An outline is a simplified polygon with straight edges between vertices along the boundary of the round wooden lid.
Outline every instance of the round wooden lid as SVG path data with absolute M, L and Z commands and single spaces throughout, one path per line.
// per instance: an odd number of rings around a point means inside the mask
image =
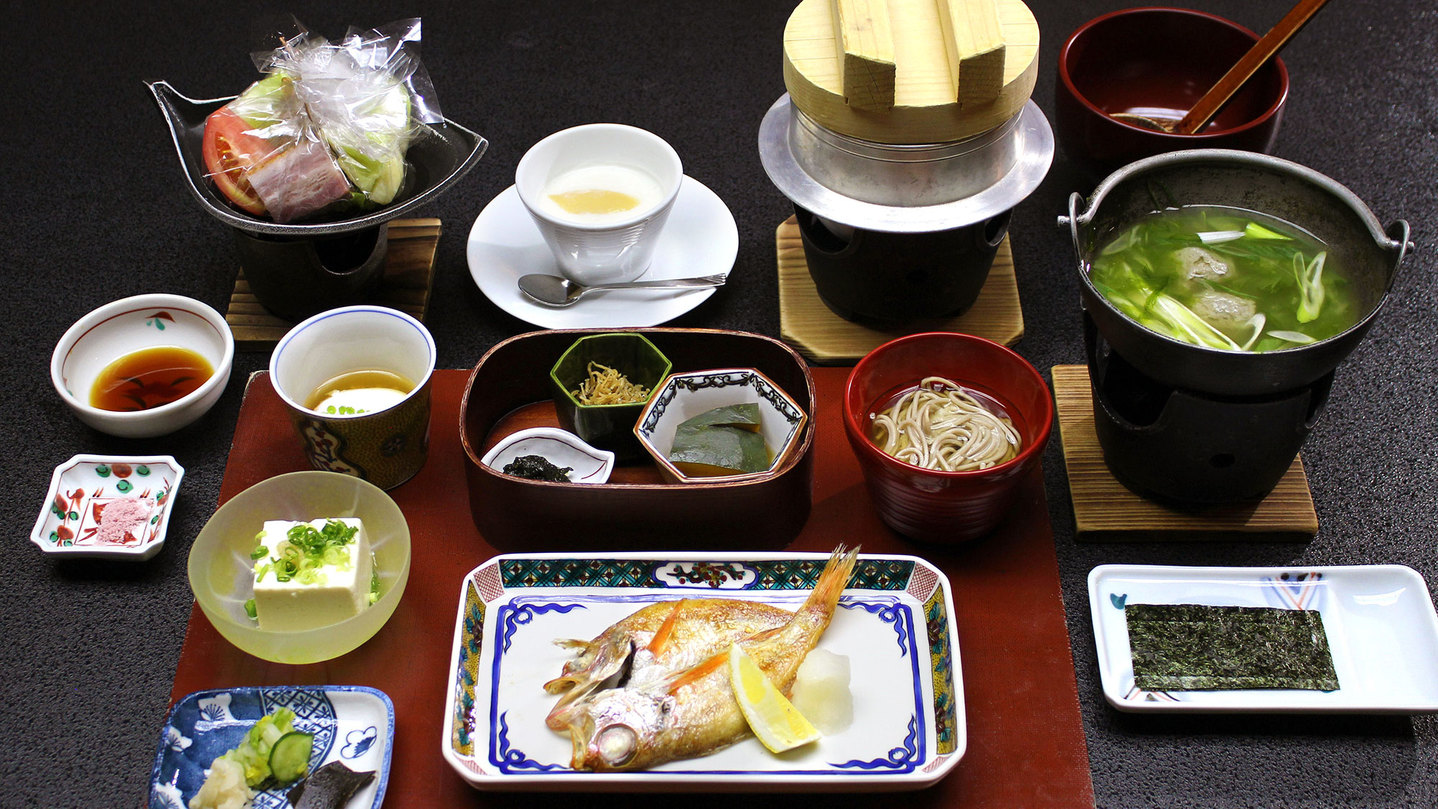
M 1039 30 L 1031 11 L 1020 0 L 803 0 L 788 19 L 784 35 L 784 81 L 795 106 L 824 127 L 860 139 L 882 143 L 938 143 L 964 139 L 991 130 L 1018 113 L 1029 98 L 1036 80 Z

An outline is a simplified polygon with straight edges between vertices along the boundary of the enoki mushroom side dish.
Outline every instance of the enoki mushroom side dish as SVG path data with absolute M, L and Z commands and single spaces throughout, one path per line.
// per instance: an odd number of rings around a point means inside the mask
M 613 368 L 591 361 L 588 365 L 588 376 L 574 393 L 581 405 L 601 405 L 626 404 L 646 401 L 649 395 L 648 389 L 644 386 L 633 383 L 625 375 Z
M 870 433 L 876 445 L 888 454 L 907 463 L 940 471 L 968 471 L 984 469 L 1014 458 L 1017 454 L 1022 440 L 1006 416 L 997 414 L 952 380 L 935 376 L 923 379 L 916 389 L 903 394 L 890 406 L 872 416 Z

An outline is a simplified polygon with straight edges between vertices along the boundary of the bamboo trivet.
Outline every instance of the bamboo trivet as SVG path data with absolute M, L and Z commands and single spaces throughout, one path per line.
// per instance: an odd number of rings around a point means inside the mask
M 1197 539 L 1310 540 L 1318 531 L 1317 517 L 1300 456 L 1296 459 L 1275 488 L 1264 499 L 1254 502 L 1189 511 L 1170 508 L 1138 496 L 1118 482 L 1106 467 L 1096 435 L 1089 373 L 1086 365 L 1058 365 L 1051 369 L 1063 450 L 1075 518 L 1077 541 L 1192 540 Z
M 427 311 L 432 287 L 435 254 L 442 224 L 438 218 L 395 219 L 388 224 L 388 244 L 380 290 L 373 302 L 400 310 L 422 321 Z M 249 350 L 269 348 L 278 342 L 294 324 L 271 313 L 262 306 L 253 294 L 241 268 L 238 275 L 225 318 L 233 333 L 237 350 Z
M 1024 325 L 1017 287 L 1009 236 L 1000 244 L 985 284 L 971 308 L 961 316 L 942 320 L 922 321 L 891 329 L 878 329 L 844 319 L 828 308 L 820 298 L 809 273 L 796 218 L 791 215 L 776 230 L 781 337 L 812 362 L 819 364 L 842 364 L 855 362 L 874 348 L 894 338 L 923 331 L 953 331 L 979 336 L 1007 345 L 1014 345 L 1024 334 Z

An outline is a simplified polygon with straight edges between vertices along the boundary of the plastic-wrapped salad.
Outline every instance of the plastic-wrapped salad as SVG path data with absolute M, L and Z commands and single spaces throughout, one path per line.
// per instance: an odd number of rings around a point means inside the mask
M 419 60 L 420 19 L 409 19 L 367 31 L 351 29 L 343 40 L 333 43 L 302 29 L 273 50 L 254 54 L 255 64 L 265 75 L 229 103 L 212 113 L 206 121 L 202 151 L 208 175 L 228 200 L 248 213 L 283 223 L 365 210 L 391 203 L 403 189 L 406 171 L 405 154 L 411 142 L 425 131 L 424 125 L 442 121 L 429 79 Z

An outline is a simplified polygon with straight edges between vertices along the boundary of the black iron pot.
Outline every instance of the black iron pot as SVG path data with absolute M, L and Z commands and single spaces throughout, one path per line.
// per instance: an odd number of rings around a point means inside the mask
M 1260 154 L 1225 150 L 1188 150 L 1160 155 L 1135 162 L 1107 177 L 1092 194 L 1081 213 L 1082 195 L 1070 195 L 1069 215 L 1058 220 L 1070 227 L 1080 270 L 1082 305 L 1106 341 L 1141 372 L 1168 385 L 1224 396 L 1267 395 L 1306 387 L 1335 369 L 1360 342 L 1380 310 L 1409 245 L 1409 225 L 1400 219 L 1382 229 L 1372 212 L 1351 191 L 1326 176 L 1295 163 Z M 1092 255 L 1117 231 L 1147 213 L 1167 207 L 1202 204 L 1233 207 L 1265 213 L 1300 226 L 1329 245 L 1329 266 L 1344 266 L 1364 314 L 1352 328 L 1331 338 L 1302 347 L 1263 353 L 1218 350 L 1180 341 L 1150 330 L 1127 317 L 1102 297 L 1089 278 Z
M 989 273 L 996 252 L 1006 233 L 1012 209 L 1037 188 L 1050 166 L 1054 146 L 1052 132 L 1036 104 L 1028 101 L 1017 115 L 986 133 L 955 141 L 917 144 L 871 142 L 825 128 L 794 106 L 786 94 L 772 106 L 761 124 L 759 142 L 761 161 L 772 182 L 794 205 L 809 272 L 821 301 L 842 318 L 884 329 L 960 315 L 974 303 Z
M 1283 478 L 1324 409 L 1335 373 L 1331 371 L 1311 384 L 1294 390 L 1263 396 L 1225 397 L 1170 387 L 1141 374 L 1101 338 L 1090 317 L 1084 316 L 1084 333 L 1093 400 L 1095 432 L 1107 467 L 1118 481 L 1139 495 L 1180 507 L 1218 505 L 1265 497 Z
M 293 238 L 233 230 L 238 256 L 251 292 L 266 309 L 282 318 L 297 322 L 327 309 L 367 302 L 375 299 L 380 290 L 388 244 L 388 222 L 374 227 L 326 236 Z

